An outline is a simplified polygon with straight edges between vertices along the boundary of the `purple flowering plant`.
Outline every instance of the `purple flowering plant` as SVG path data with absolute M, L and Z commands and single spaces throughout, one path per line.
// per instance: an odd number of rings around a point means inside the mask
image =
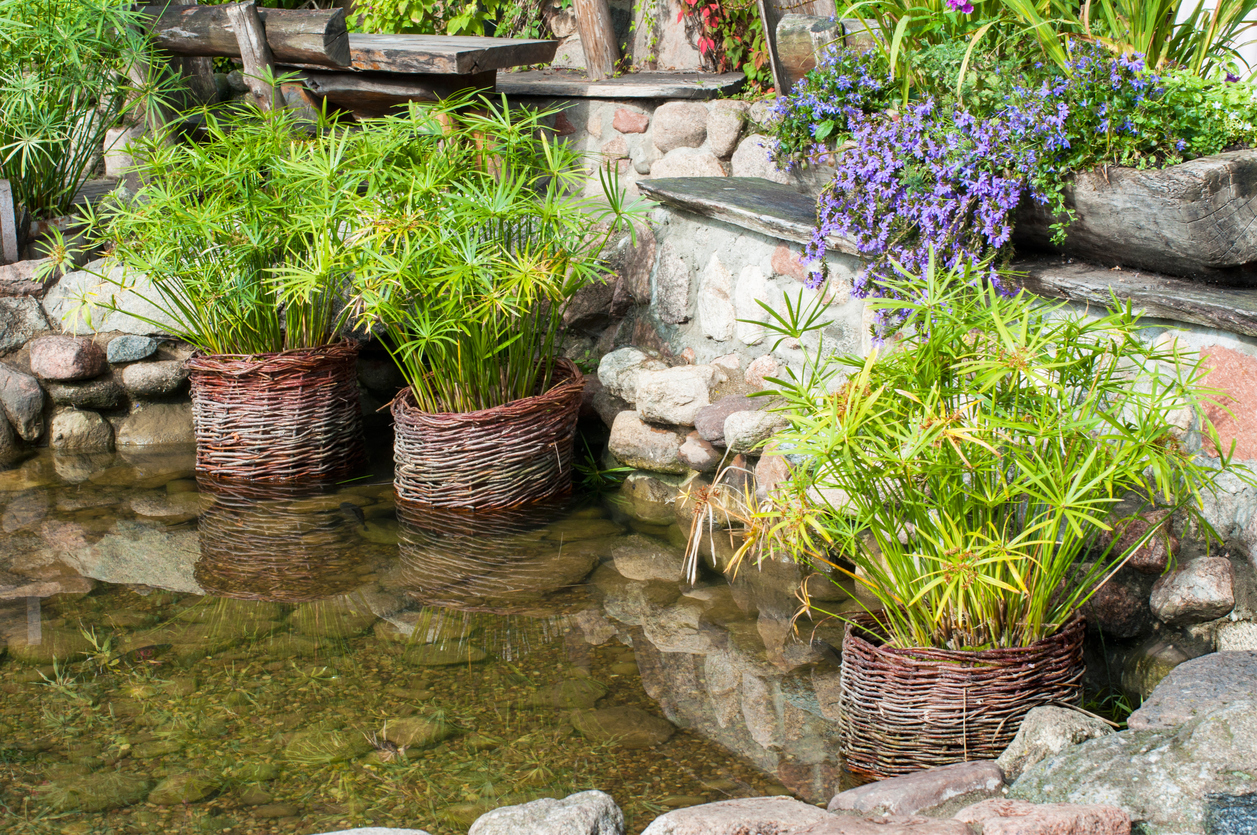
M 1257 107 L 1252 85 L 1211 82 L 1185 72 L 1151 73 L 1139 55 L 1117 56 L 1097 46 L 1084 45 L 1063 71 L 1053 65 L 1037 65 L 1028 72 L 998 62 L 989 70 L 984 96 L 957 97 L 947 84 L 939 84 L 898 109 L 889 106 L 894 94 L 873 54 L 838 53 L 777 104 L 778 140 L 775 152 L 779 164 L 830 159 L 836 172 L 818 200 L 817 227 L 803 257 L 820 266 L 809 282 L 816 287 L 824 280 L 822 256 L 832 238 L 848 239 L 867 258 L 867 266 L 853 288 L 858 297 L 885 297 L 895 262 L 910 272 L 920 273 L 933 250 L 941 267 L 954 273 L 980 275 L 998 287 L 1000 271 L 1010 259 L 1014 216 L 1023 198 L 1038 201 L 1057 217 L 1056 239 L 1064 239 L 1070 218 L 1061 193 L 1072 172 L 1107 164 L 1142 166 L 1166 164 L 1256 140 Z M 879 336 L 896 329 L 894 317 L 878 321 Z M 1225 107 L 1200 106 L 1206 92 Z

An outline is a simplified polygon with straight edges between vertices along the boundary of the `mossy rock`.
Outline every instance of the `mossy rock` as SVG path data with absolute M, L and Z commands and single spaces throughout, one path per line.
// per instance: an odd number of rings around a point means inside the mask
M 528 703 L 537 707 L 551 707 L 561 709 L 588 709 L 593 707 L 596 702 L 607 694 L 608 688 L 598 681 L 588 678 L 579 678 L 541 687 L 529 697 Z
M 101 812 L 135 804 L 144 800 L 153 784 L 145 777 L 113 771 L 106 771 L 52 782 L 36 789 L 37 794 L 45 804 L 59 811 Z
M 218 791 L 220 783 L 207 775 L 194 773 L 183 773 L 167 776 L 157 785 L 148 796 L 147 801 L 156 805 L 167 806 L 198 802 L 206 799 Z
M 355 525 L 355 531 L 360 538 L 372 543 L 382 545 L 398 545 L 400 536 L 400 526 L 396 519 L 373 519 L 366 525 Z
M 594 743 L 611 743 L 627 749 L 642 749 L 652 747 L 668 740 L 675 731 L 675 727 L 666 720 L 631 706 L 620 706 L 598 710 L 576 711 L 571 714 L 570 721 L 577 731 Z
M 284 759 L 299 765 L 320 765 L 346 761 L 360 756 L 372 750 L 373 746 L 361 733 L 344 731 L 314 730 L 297 734 L 284 749 Z
M 173 740 L 155 740 L 155 741 L 137 744 L 131 750 L 132 756 L 138 759 L 150 759 L 180 752 L 185 747 L 183 743 Z
M 486 651 L 473 645 L 464 643 L 449 642 L 448 643 L 419 644 L 408 647 L 400 657 L 403 661 L 414 666 L 427 667 L 456 665 L 482 662 L 489 657 Z
M 62 663 L 82 661 L 86 653 L 94 651 L 92 644 L 80 631 L 46 627 L 42 628 L 41 641 L 36 644 L 27 643 L 27 636 L 21 635 L 12 638 L 8 643 L 8 651 L 15 661 L 30 666 L 41 666 L 57 662 Z
M 277 778 L 280 773 L 279 767 L 273 763 L 265 762 L 248 762 L 231 769 L 228 776 L 233 782 L 241 784 L 269 782 Z
M 450 722 L 441 715 L 415 716 L 388 720 L 382 733 L 384 738 L 398 747 L 424 749 L 433 747 L 448 739 L 464 734 L 466 731 Z

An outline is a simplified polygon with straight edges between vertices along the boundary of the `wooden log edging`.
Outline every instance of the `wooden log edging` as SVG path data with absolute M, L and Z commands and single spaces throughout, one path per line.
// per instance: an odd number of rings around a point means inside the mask
M 1065 191 L 1066 206 L 1077 214 L 1059 251 L 1107 266 L 1135 267 L 1175 276 L 1202 278 L 1238 285 L 1257 286 L 1257 222 L 1257 148 L 1204 157 L 1162 169 L 1138 169 L 1115 167 L 1080 173 Z M 1052 217 L 1044 206 L 1026 200 L 1019 211 L 1013 239 L 1020 247 L 1050 248 Z
M 325 11 L 259 9 L 258 14 L 265 27 L 267 43 L 277 61 L 347 68 L 352 60 L 344 10 L 338 8 Z M 152 4 L 142 6 L 140 11 L 154 19 L 149 28 L 157 47 L 173 54 L 241 58 L 236 32 L 226 5 L 208 6 L 169 6 Z

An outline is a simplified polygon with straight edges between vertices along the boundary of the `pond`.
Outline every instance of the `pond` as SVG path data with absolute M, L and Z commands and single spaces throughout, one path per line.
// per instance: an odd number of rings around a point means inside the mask
M 647 518 L 608 495 L 492 519 L 396 512 L 388 469 L 330 490 L 231 488 L 196 481 L 191 449 L 90 456 L 39 454 L 0 474 L 0 635 L 9 645 L 0 663 L 0 828 L 7 832 L 92 833 L 169 832 L 314 833 L 356 826 L 411 826 L 437 833 L 464 832 L 480 813 L 497 806 L 596 787 L 613 795 L 635 833 L 666 809 L 733 797 L 789 793 L 823 800 L 836 784 L 835 727 L 826 717 L 836 693 L 836 668 L 810 624 L 800 640 L 790 628 L 797 575 L 769 582 L 769 573 L 751 572 L 735 582 L 709 571 L 694 586 L 682 581 L 683 532 L 666 517 Z

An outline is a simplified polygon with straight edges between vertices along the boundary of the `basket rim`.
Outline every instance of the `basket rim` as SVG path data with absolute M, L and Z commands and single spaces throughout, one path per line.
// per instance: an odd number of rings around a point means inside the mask
M 550 388 L 539 394 L 517 399 L 490 408 L 468 412 L 429 412 L 419 408 L 414 399 L 411 386 L 404 387 L 388 405 L 395 418 L 403 415 L 414 419 L 433 419 L 454 422 L 458 421 L 477 422 L 492 420 L 503 413 L 514 413 L 523 407 L 537 405 L 552 401 L 561 401 L 570 395 L 570 389 L 584 386 L 584 375 L 572 361 L 564 357 L 558 357 L 555 363 L 555 372 L 563 371 L 568 378 L 554 381 Z
M 938 662 L 985 663 L 993 664 L 1015 662 L 1023 657 L 1039 655 L 1063 643 L 1071 644 L 1085 628 L 1086 620 L 1080 612 L 1076 612 L 1054 632 L 1034 643 L 1025 646 L 979 650 L 953 650 L 934 647 L 888 647 L 870 640 L 864 635 L 876 635 L 869 625 L 876 626 L 876 620 L 867 611 L 851 615 L 844 629 L 844 644 L 848 641 L 860 644 L 863 651 L 891 659 L 898 663 L 934 664 Z
M 289 349 L 285 351 L 250 354 L 235 354 L 231 353 L 211 354 L 198 349 L 185 361 L 185 365 L 189 370 L 225 373 L 240 373 L 227 371 L 225 367 L 232 364 L 249 363 L 255 366 L 251 371 L 273 362 L 298 361 L 309 357 L 329 354 L 356 353 L 362 348 L 358 340 L 346 336 L 335 341 L 316 346 Z

